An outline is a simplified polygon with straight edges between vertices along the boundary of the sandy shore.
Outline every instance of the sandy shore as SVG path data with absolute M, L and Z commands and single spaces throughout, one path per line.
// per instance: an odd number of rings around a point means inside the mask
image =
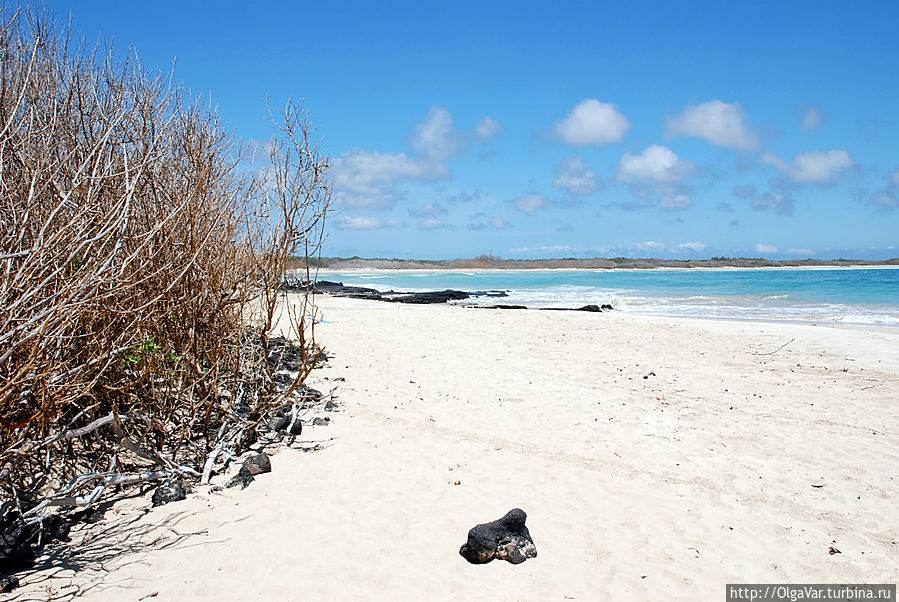
M 649 318 L 610 313 L 507 311 L 393 304 L 324 297 L 316 334 L 333 358 L 308 384 L 337 395 L 340 408 L 330 426 L 306 427 L 302 443 L 324 448 L 314 453 L 283 449 L 272 457 L 273 473 L 260 476 L 246 491 L 200 489 L 186 501 L 146 511 L 146 498 L 125 501 L 99 525 L 78 527 L 75 546 L 50 559 L 44 571 L 25 576 L 14 600 L 81 594 L 87 599 L 153 600 L 601 600 L 723 600 L 725 583 L 899 582 L 899 521 L 896 517 L 899 477 L 899 333 L 859 329 Z M 473 567 L 457 554 L 470 526 L 498 518 L 513 507 L 524 508 L 539 556 L 516 567 L 500 561 Z

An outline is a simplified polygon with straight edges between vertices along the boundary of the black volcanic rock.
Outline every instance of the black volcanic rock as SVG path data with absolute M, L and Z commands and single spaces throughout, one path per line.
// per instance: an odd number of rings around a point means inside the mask
M 501 290 L 492 290 L 468 292 L 450 289 L 439 291 L 429 291 L 402 293 L 391 291 L 381 292 L 375 289 L 353 286 L 347 286 L 342 283 L 321 280 L 312 284 L 314 291 L 329 294 L 336 296 L 375 300 L 398 303 L 419 304 L 440 304 L 449 302 L 481 297 L 507 297 L 509 292 Z M 612 309 L 612 305 L 604 304 L 600 306 L 591 304 L 578 308 L 543 308 L 557 310 L 598 312 Z M 294 277 L 286 279 L 282 287 L 288 290 L 306 290 L 308 283 Z M 527 309 L 527 306 L 517 305 L 501 304 L 481 307 L 496 309 Z
M 235 476 L 227 482 L 226 487 L 229 488 L 235 487 L 239 485 L 244 490 L 249 484 L 255 480 L 253 474 L 244 466 L 242 466 Z
M 33 529 L 26 527 L 20 520 L 18 513 L 11 512 L 0 518 L 0 566 L 3 572 L 10 572 L 32 566 L 35 559 L 35 554 L 30 544 Z
M 459 553 L 472 564 L 482 564 L 487 563 L 496 558 L 507 561 L 513 564 L 518 564 L 537 556 L 537 550 L 525 524 L 527 514 L 522 510 L 517 508 L 510 511 L 501 519 L 488 523 L 477 525 L 469 531 L 467 541 L 460 549 Z
M 273 432 L 280 432 L 286 430 L 290 423 L 290 418 L 286 416 L 281 416 L 272 419 L 269 423 L 269 426 Z
M 292 427 L 289 428 L 289 434 L 292 435 L 297 436 L 302 434 L 303 425 L 301 420 L 298 417 L 294 422 Z
M 249 457 L 243 462 L 242 466 L 248 470 L 253 476 L 260 474 L 271 472 L 272 469 L 270 460 L 267 454 L 263 453 L 258 453 Z
M 407 294 L 397 294 L 384 298 L 388 301 L 401 303 L 420 304 L 439 304 L 454 300 L 461 300 L 468 299 L 470 294 L 462 291 L 448 289 L 441 291 L 436 291 L 418 292 Z
M 152 498 L 152 506 L 158 506 L 172 502 L 184 500 L 187 492 L 183 482 L 179 479 L 172 479 L 171 481 L 159 486 L 154 492 Z
M 363 287 L 348 286 L 338 283 L 327 281 L 316 281 L 313 286 L 314 292 L 326 293 L 337 296 L 376 300 L 381 300 L 381 293 L 375 289 Z

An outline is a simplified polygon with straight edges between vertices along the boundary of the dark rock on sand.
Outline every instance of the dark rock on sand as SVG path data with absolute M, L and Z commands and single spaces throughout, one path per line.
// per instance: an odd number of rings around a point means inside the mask
M 601 307 L 594 304 L 590 304 L 577 308 L 557 308 L 553 307 L 543 308 L 541 309 L 548 311 L 577 311 L 596 312 L 600 312 L 602 311 Z
M 501 309 L 505 310 L 520 309 L 528 309 L 525 305 L 503 304 L 496 304 L 498 305 L 486 306 L 486 308 L 491 309 Z
M 226 485 L 227 488 L 231 488 L 240 485 L 241 489 L 245 489 L 249 484 L 255 480 L 253 474 L 248 470 L 246 466 L 241 466 L 241 467 L 237 474 L 228 481 Z
M 327 281 L 316 281 L 313 287 L 315 292 L 327 293 L 336 296 L 375 300 L 381 300 L 381 294 L 378 290 L 364 287 L 348 286 L 338 283 Z
M 257 442 L 258 438 L 257 432 L 253 429 L 244 432 L 241 437 L 239 443 L 240 447 L 245 449 Z
M 36 524 L 26 525 L 17 511 L 6 508 L 1 508 L 3 513 L 0 517 L 0 573 L 8 573 L 32 567 L 36 557 L 35 552 L 53 541 L 68 541 L 70 530 L 76 520 L 75 515 L 66 516 L 62 515 L 51 516 Z
M 317 402 L 323 398 L 323 394 L 319 391 L 305 385 L 300 385 L 295 391 L 295 395 L 307 400 L 311 400 Z
M 418 304 L 438 304 L 445 303 L 452 300 L 463 300 L 469 298 L 469 294 L 462 291 L 446 289 L 448 290 L 438 291 L 417 292 L 409 294 L 399 294 L 384 297 L 384 300 L 401 303 Z
M 173 502 L 180 501 L 186 498 L 187 491 L 182 480 L 176 478 L 158 487 L 154 492 L 152 498 L 152 506 L 158 506 Z
M 600 307 L 594 304 L 588 304 L 577 309 L 577 311 L 597 312 L 601 312 L 602 310 Z
M 280 432 L 286 430 L 290 423 L 290 418 L 287 416 L 281 416 L 272 419 L 269 423 L 271 430 L 275 432 Z
M 289 434 L 296 436 L 302 434 L 302 429 L 303 427 L 302 422 L 298 417 L 293 424 L 289 429 Z
M 34 563 L 35 555 L 30 543 L 31 530 L 22 523 L 17 512 L 10 512 L 4 516 L 0 524 L 0 566 L 5 573 L 29 567 Z
M 523 563 L 528 558 L 533 558 L 537 556 L 537 550 L 525 524 L 526 514 L 522 509 L 513 509 L 502 518 L 493 522 L 477 525 L 469 531 L 467 541 L 461 548 L 459 553 L 472 564 L 481 564 L 489 562 L 495 558 L 508 561 L 513 564 Z
M 11 576 L 0 578 L 0 593 L 8 593 L 19 587 L 19 581 L 15 576 Z
M 321 417 L 317 417 L 313 419 L 312 424 L 314 426 L 328 426 L 330 423 L 330 418 L 326 417 L 322 418 Z
M 603 304 L 599 307 L 604 311 L 609 311 L 614 309 L 612 305 L 608 304 Z
M 242 466 L 248 469 L 248 470 L 253 476 L 260 474 L 271 472 L 271 464 L 268 455 L 264 453 L 258 453 L 249 457 L 243 462 Z

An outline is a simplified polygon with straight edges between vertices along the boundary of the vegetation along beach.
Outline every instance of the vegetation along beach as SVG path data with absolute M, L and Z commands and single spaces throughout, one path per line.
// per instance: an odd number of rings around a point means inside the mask
M 769 600 L 794 600 L 807 590 L 845 597 L 876 585 L 894 598 L 899 572 L 899 257 L 898 79 L 869 67 L 899 62 L 896 3 L 688 4 L 369 4 L 219 3 L 214 14 L 195 3 L 8 2 L 0 12 L 0 600 L 738 600 L 756 584 L 778 584 Z

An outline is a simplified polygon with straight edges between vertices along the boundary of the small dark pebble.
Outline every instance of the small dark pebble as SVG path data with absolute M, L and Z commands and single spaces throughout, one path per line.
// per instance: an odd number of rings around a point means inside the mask
M 331 401 L 327 401 L 324 407 L 325 412 L 326 411 L 334 411 L 338 409 L 338 406 L 334 403 Z
M 240 442 L 240 446 L 243 448 L 247 448 L 257 442 L 258 436 L 255 430 L 245 431 L 241 437 Z
M 330 423 L 330 419 L 329 417 L 319 418 L 321 417 L 317 417 L 313 419 L 312 424 L 314 426 L 328 426 Z

